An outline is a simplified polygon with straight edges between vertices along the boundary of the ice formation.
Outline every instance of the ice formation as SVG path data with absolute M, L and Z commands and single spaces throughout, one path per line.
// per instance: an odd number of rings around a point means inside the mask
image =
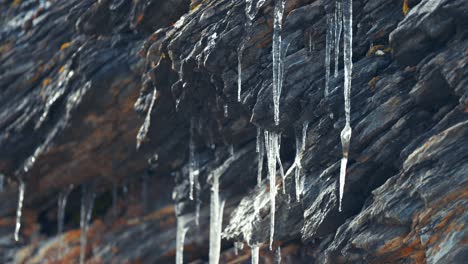
M 345 113 L 346 123 L 344 128 L 341 133 L 341 140 L 342 144 L 343 156 L 341 161 L 341 165 L 339 182 L 339 211 L 342 211 L 342 201 L 344 192 L 346 173 L 346 168 L 348 159 L 350 142 L 351 137 L 352 133 L 352 129 L 350 123 L 350 111 L 351 105 L 350 101 L 351 91 L 352 66 L 352 0 L 344 0 L 344 10 L 343 14 L 344 28 L 344 87 L 345 109 Z

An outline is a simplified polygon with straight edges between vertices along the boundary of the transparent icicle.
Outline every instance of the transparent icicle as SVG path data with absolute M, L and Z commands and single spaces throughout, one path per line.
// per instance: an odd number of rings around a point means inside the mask
M 335 24 L 334 17 L 332 14 L 327 14 L 326 38 L 326 42 L 325 63 L 325 67 L 326 71 L 325 76 L 325 86 L 324 93 L 325 97 L 327 97 L 329 93 L 330 73 L 330 67 L 332 48 L 334 44 L 333 34 L 335 30 L 334 28 Z
M 70 192 L 67 190 L 68 191 L 63 191 L 59 193 L 58 202 L 58 211 L 57 220 L 58 218 L 57 225 L 57 235 L 60 236 L 63 232 L 64 223 L 65 211 L 66 206 L 67 202 L 68 196 Z
M 237 99 L 239 103 L 241 100 L 242 82 L 242 58 L 245 44 L 244 41 L 243 41 L 239 47 L 237 52 L 238 64 L 238 77 L 237 82 L 238 86 L 238 90 Z
M 350 142 L 352 131 L 350 123 L 350 109 L 351 105 L 350 100 L 351 87 L 352 67 L 352 0 L 344 0 L 344 10 L 343 14 L 344 28 L 344 89 L 345 107 L 345 111 L 346 123 L 344 128 L 341 133 L 341 139 L 343 154 L 342 160 L 341 160 L 339 192 L 339 211 L 342 212 L 342 202 L 344 191 L 345 182 L 346 174 L 346 168 L 348 159 Z
M 276 170 L 277 160 L 279 153 L 279 133 L 267 131 L 265 130 L 264 134 L 265 136 L 265 146 L 267 157 L 268 171 L 270 187 L 270 246 L 271 250 L 274 238 L 275 214 L 275 209 L 276 185 Z
M 259 245 L 252 245 L 251 248 L 251 263 L 254 264 L 258 264 L 259 262 Z
M 342 16 L 343 18 L 342 4 L 341 0 L 336 0 L 335 5 L 336 3 L 335 10 L 335 23 L 334 30 L 335 28 L 334 37 L 334 42 L 335 46 L 334 51 L 335 58 L 334 59 L 335 66 L 334 67 L 334 77 L 336 78 L 338 77 L 339 63 L 340 40 L 341 36 L 342 28 Z
M 295 168 L 295 182 L 296 200 L 299 201 L 304 189 L 304 177 L 301 175 L 302 171 L 302 158 L 304 154 L 305 148 L 305 144 L 307 133 L 308 126 L 308 122 L 304 122 L 302 128 L 302 130 L 296 130 L 296 134 L 295 139 L 296 145 Z M 301 133 L 298 132 L 300 131 Z
M 190 200 L 194 200 L 194 188 L 198 183 L 198 175 L 199 171 L 197 158 L 195 152 L 195 144 L 194 140 L 195 128 L 195 123 L 196 123 L 194 118 L 191 119 L 190 128 L 189 150 L 189 182 L 190 186 L 189 195 Z
M 64 226 L 65 215 L 65 211 L 68 197 L 70 192 L 71 192 L 72 188 L 71 187 L 65 191 L 60 192 L 59 195 L 58 200 L 57 225 L 57 236 L 59 236 L 60 244 L 59 242 L 58 258 L 62 258 L 63 244 L 63 239 L 62 235 Z
M 19 181 L 19 192 L 17 209 L 16 216 L 16 222 L 14 236 L 15 241 L 19 241 L 19 234 L 21 226 L 21 220 L 23 204 L 24 199 L 25 187 L 25 183 L 21 178 Z
M 95 193 L 87 186 L 83 184 L 82 191 L 81 211 L 80 216 L 80 264 L 84 264 L 86 258 L 87 236 L 90 221 L 91 220 L 94 203 Z
M 183 264 L 183 256 L 185 237 L 189 227 L 185 226 L 187 221 L 186 216 L 180 215 L 181 216 L 177 216 L 177 224 L 176 245 L 176 264 Z
M 222 165 L 212 171 L 208 178 L 212 179 L 211 193 L 210 216 L 210 242 L 209 257 L 210 263 L 218 263 L 220 254 L 221 244 L 222 223 L 222 219 L 224 204 L 224 200 L 220 202 L 219 189 L 219 182 L 220 178 L 226 171 L 231 165 L 231 164 L 242 156 L 247 152 L 247 148 L 236 152 L 235 154 L 226 159 Z
M 261 128 L 257 128 L 256 147 L 257 157 L 257 182 L 257 186 L 261 186 L 262 177 L 263 169 L 263 163 L 265 152 L 265 146 L 263 138 L 263 132 Z
M 282 29 L 282 22 L 285 4 L 285 0 L 275 0 L 274 16 L 273 35 L 272 53 L 273 59 L 273 88 L 272 95 L 273 93 L 274 115 L 274 121 L 277 126 L 279 123 L 279 108 L 280 98 L 283 80 L 283 73 L 282 75 L 283 68 L 282 64 L 283 64 L 282 58 L 283 58 L 281 33 Z
M 281 248 L 282 247 L 278 246 L 275 251 L 275 259 L 274 263 L 276 264 L 280 264 L 281 262 Z

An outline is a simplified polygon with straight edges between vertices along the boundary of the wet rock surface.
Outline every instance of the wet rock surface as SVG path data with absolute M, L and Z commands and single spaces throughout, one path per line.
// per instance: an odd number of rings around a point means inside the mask
M 80 185 L 91 184 L 96 187 L 96 203 L 88 236 L 87 260 L 91 263 L 173 263 L 175 258 L 176 214 L 190 217 L 190 228 L 186 237 L 184 255 L 186 262 L 208 263 L 210 189 L 214 171 L 221 171 L 220 193 L 225 202 L 221 263 L 250 263 L 250 251 L 248 245 L 235 256 L 233 242 L 262 243 L 260 263 L 270 263 L 275 255 L 268 250 L 270 206 L 265 168 L 261 186 L 257 187 L 256 127 L 281 132 L 281 158 L 286 171 L 294 163 L 296 131 L 309 121 L 302 164 L 305 177 L 305 191 L 301 200 L 296 202 L 293 173 L 286 178 L 284 195 L 279 186 L 276 202 L 275 246 L 282 245 L 282 263 L 465 263 L 468 258 L 467 210 L 468 202 L 468 4 L 465 0 L 373 1 L 353 1 L 353 68 L 351 98 L 351 122 L 353 129 L 342 212 L 338 211 L 338 181 L 341 155 L 340 132 L 344 125 L 342 56 L 337 77 L 331 79 L 330 96 L 324 99 L 326 14 L 334 10 L 334 0 L 287 0 L 283 26 L 283 39 L 289 46 L 285 59 L 284 83 L 280 103 L 280 123 L 276 127 L 273 120 L 271 43 L 274 1 L 268 0 L 257 10 L 252 26 L 248 27 L 244 1 L 137 0 L 77 1 L 0 0 L 0 172 L 5 178 L 0 198 L 0 259 L 2 263 L 77 263 L 79 258 L 79 237 Z M 199 167 L 199 182 L 195 202 L 189 199 L 189 144 L 191 136 Z M 20 242 L 13 241 L 19 178 L 27 182 Z M 58 193 L 73 185 L 65 213 L 65 233 L 56 237 Z M 241 42 L 245 44 L 242 59 L 242 100 L 237 101 L 237 52 Z M 195 225 L 196 203 L 201 203 L 199 226 Z M 259 217 L 254 211 L 254 200 L 261 204 Z

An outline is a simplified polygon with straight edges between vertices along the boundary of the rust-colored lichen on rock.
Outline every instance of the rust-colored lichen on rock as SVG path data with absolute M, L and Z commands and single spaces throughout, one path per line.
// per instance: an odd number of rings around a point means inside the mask
M 404 0 L 403 5 L 403 6 L 402 10 L 404 15 L 406 16 L 409 10 L 408 1 L 409 0 Z

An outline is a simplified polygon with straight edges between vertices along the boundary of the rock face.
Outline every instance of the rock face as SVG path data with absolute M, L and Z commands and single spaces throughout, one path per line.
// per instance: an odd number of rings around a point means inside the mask
M 203 263 L 208 261 L 210 187 L 215 173 L 220 172 L 220 195 L 225 201 L 221 263 L 250 263 L 250 249 L 245 246 L 238 256 L 234 254 L 234 242 L 261 243 L 260 263 L 270 263 L 275 255 L 268 250 L 270 210 L 265 168 L 261 186 L 256 186 L 257 171 L 256 128 L 281 132 L 281 157 L 285 171 L 294 164 L 295 134 L 308 122 L 305 151 L 302 161 L 305 184 L 302 200 L 295 201 L 294 174 L 288 175 L 284 184 L 278 176 L 274 246 L 281 246 L 282 263 L 465 263 L 468 258 L 468 196 L 468 2 L 464 0 L 353 0 L 353 68 L 351 98 L 351 123 L 353 127 L 342 213 L 338 211 L 338 181 L 341 155 L 340 132 L 344 125 L 342 52 L 337 77 L 331 77 L 330 95 L 324 99 L 326 14 L 334 12 L 335 0 L 286 0 L 282 38 L 289 46 L 285 59 L 283 89 L 280 102 L 280 121 L 277 127 L 273 120 L 272 80 L 272 32 L 274 0 L 252 1 L 254 18 L 249 27 L 245 1 L 127 0 L 80 1 L 0 0 L 0 173 L 5 185 L 0 195 L 0 259 L 2 263 L 77 263 L 79 258 L 79 231 L 80 185 L 93 186 L 97 196 L 88 238 L 87 259 L 90 263 L 172 263 L 175 257 L 176 215 L 191 218 L 185 242 L 185 262 Z M 18 197 L 18 178 L 27 184 L 19 243 L 13 240 L 16 205 Z M 65 213 L 65 233 L 56 235 L 58 195 L 72 186 Z M 197 162 L 199 187 L 195 186 L 195 201 L 189 200 L 190 142 Z M 237 102 L 238 52 L 243 43 L 241 101 Z M 193 222 L 197 205 L 201 204 L 199 226 Z M 259 216 L 254 211 L 254 203 L 260 204 Z

